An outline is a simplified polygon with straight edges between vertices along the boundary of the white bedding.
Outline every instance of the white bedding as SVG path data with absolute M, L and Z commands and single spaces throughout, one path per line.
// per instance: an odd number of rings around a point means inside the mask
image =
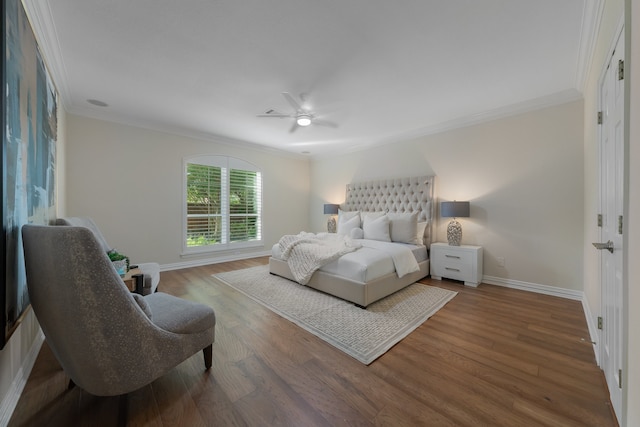
M 306 285 L 315 271 L 346 253 L 353 252 L 362 246 L 358 243 L 354 242 L 350 237 L 341 235 L 326 233 L 313 234 L 313 233 L 302 232 L 297 235 L 286 235 L 281 238 L 278 244 L 279 249 L 282 259 L 287 261 L 291 271 L 298 283 Z
M 369 248 L 383 252 L 388 253 L 391 257 L 395 270 L 399 278 L 401 278 L 408 274 L 419 270 L 418 262 L 410 249 L 403 244 L 394 243 L 372 240 L 363 240 L 362 245 Z
M 365 283 L 397 271 L 391 253 L 395 257 L 398 264 L 399 276 L 407 274 L 418 269 L 418 263 L 428 259 L 426 246 L 401 243 L 386 242 L 363 239 L 354 239 L 354 242 L 359 243 L 362 247 L 339 258 L 321 267 L 319 270 L 341 276 L 351 280 Z M 283 260 L 282 252 L 278 243 L 272 247 L 272 256 L 277 259 Z M 405 257 L 402 253 L 410 253 L 413 257 Z

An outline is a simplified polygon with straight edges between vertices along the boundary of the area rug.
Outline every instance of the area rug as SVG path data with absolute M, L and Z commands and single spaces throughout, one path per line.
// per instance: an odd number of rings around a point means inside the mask
M 457 292 L 418 283 L 413 284 L 389 296 L 370 305 L 365 309 L 360 308 L 351 303 L 271 274 L 266 265 L 218 274 L 214 277 L 310 332 L 361 362 L 368 365 L 379 357 L 423 323 L 455 296 Z

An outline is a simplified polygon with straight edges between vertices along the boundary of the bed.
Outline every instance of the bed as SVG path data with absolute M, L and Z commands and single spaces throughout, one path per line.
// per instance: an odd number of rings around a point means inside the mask
M 321 233 L 327 239 L 344 238 L 348 245 L 356 245 L 356 250 L 346 250 L 344 254 L 320 267 L 303 283 L 307 286 L 352 302 L 359 306 L 364 307 L 413 283 L 429 274 L 429 262 L 428 251 L 433 231 L 434 205 L 434 176 L 415 177 L 361 182 L 347 184 L 345 201 L 340 207 L 337 235 L 333 236 Z M 299 282 L 292 271 L 291 260 L 283 255 L 283 245 L 279 243 L 273 246 L 269 264 L 270 273 Z M 397 259 L 407 260 L 407 251 L 413 255 L 417 267 L 403 272 L 401 278 L 398 273 L 402 268 Z M 386 222 L 389 235 L 388 240 L 383 236 Z M 387 250 L 395 251 L 394 256 L 388 255 Z M 353 227 L 357 222 L 360 227 Z

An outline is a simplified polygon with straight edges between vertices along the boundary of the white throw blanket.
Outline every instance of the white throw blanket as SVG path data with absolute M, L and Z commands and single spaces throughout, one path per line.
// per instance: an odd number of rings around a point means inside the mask
M 354 242 L 349 236 L 325 233 L 315 233 L 302 232 L 297 235 L 285 235 L 280 239 L 279 244 L 283 259 L 287 261 L 289 267 L 296 281 L 303 285 L 307 284 L 316 270 L 347 253 L 352 252 L 361 247 L 359 243 Z
M 398 277 L 401 278 L 405 275 L 414 272 L 419 271 L 419 266 L 413 253 L 409 248 L 401 244 L 390 244 L 385 242 L 370 240 L 362 240 L 362 246 L 377 249 L 389 254 L 392 258 Z

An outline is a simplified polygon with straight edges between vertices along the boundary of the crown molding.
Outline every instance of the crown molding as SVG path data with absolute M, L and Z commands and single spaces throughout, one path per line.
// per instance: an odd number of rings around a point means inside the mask
M 582 19 L 580 42 L 577 63 L 575 85 L 578 91 L 583 92 L 586 81 L 590 71 L 594 53 L 596 48 L 597 38 L 599 31 L 604 8 L 604 0 L 585 0 L 585 6 Z
M 43 55 L 46 65 L 59 94 L 59 101 L 66 110 L 68 108 L 71 97 L 67 82 L 68 80 L 57 33 L 49 4 L 47 0 L 22 0 L 25 11 L 30 22 L 39 47 Z
M 231 146 L 235 148 L 243 148 L 279 156 L 297 159 L 308 159 L 309 155 L 294 152 L 248 141 L 228 137 L 221 135 L 184 128 L 165 124 L 165 123 L 137 120 L 122 115 L 114 114 L 107 112 L 94 112 L 88 109 L 69 108 L 64 110 L 69 114 L 81 117 L 143 129 L 154 132 L 162 133 L 209 142 Z
M 582 100 L 583 96 L 577 89 L 570 89 L 549 95 L 494 109 L 485 111 L 417 129 L 397 135 L 387 137 L 372 141 L 363 142 L 358 145 L 354 144 L 340 151 L 336 150 L 329 154 L 319 154 L 311 157 L 315 160 L 333 157 L 337 154 L 346 154 L 359 152 L 376 147 L 415 139 L 493 121 L 571 102 Z

